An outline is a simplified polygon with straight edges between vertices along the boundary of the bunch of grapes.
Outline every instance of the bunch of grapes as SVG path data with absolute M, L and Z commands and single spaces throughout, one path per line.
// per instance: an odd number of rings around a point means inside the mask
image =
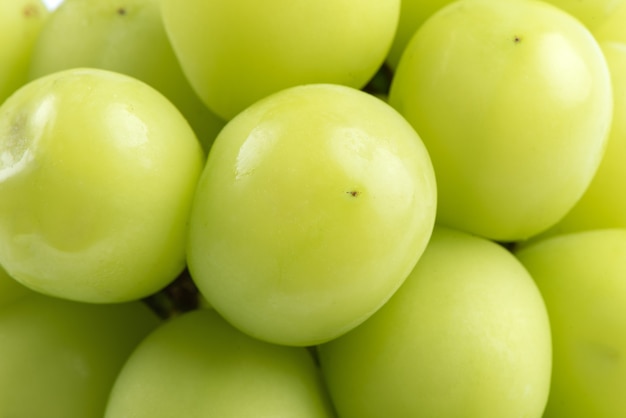
M 624 418 L 626 411 L 626 137 L 626 0 L 319 0 L 65 0 L 54 8 L 38 0 L 0 0 L 0 418 L 288 417 L 293 418 Z

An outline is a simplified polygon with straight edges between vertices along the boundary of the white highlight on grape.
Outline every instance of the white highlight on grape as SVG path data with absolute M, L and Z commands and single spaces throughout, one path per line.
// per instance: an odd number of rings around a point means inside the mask
M 543 39 L 539 51 L 539 62 L 545 65 L 543 73 L 549 77 L 547 84 L 552 86 L 549 93 L 554 97 L 559 98 L 564 102 L 575 104 L 581 103 L 587 99 L 591 93 L 593 78 L 586 63 L 582 59 L 575 47 L 571 45 L 571 41 L 559 33 L 553 33 Z
M 111 126 L 117 126 L 122 131 L 119 133 L 120 139 L 120 144 L 123 148 L 132 147 L 132 148 L 139 147 L 148 143 L 149 141 L 148 136 L 149 130 L 143 120 L 134 113 L 132 108 L 127 107 L 127 105 L 117 103 L 109 107 L 107 117 Z
M 395 149 L 388 142 L 386 138 L 375 137 L 358 128 L 346 127 L 341 129 L 336 129 L 333 137 L 329 144 L 335 159 L 351 177 L 360 183 L 369 185 L 367 190 L 360 190 L 361 193 L 370 194 L 372 198 L 384 198 L 385 204 L 377 207 L 387 212 L 391 210 L 404 211 L 412 204 L 414 197 L 413 193 L 408 194 L 414 181 L 412 174 L 408 171 L 400 156 L 394 153 Z M 360 184 L 353 185 L 358 188 Z
M 55 103 L 55 97 L 51 95 L 43 99 L 39 106 L 34 110 L 30 116 L 23 116 L 23 120 L 19 120 L 20 116 L 15 117 L 13 131 L 8 135 L 10 143 L 3 146 L 4 150 L 0 154 L 0 182 L 15 175 L 25 168 L 34 158 L 33 149 L 37 149 L 37 145 L 49 120 L 53 118 Z
M 145 155 L 137 150 L 145 146 L 149 143 L 149 130 L 143 120 L 135 114 L 132 107 L 126 104 L 120 103 L 115 103 L 108 108 L 107 115 L 107 123 L 111 128 L 111 132 L 115 132 L 115 140 L 113 143 L 123 152 L 132 148 L 133 157 L 137 163 L 146 168 L 152 167 L 153 162 L 149 155 Z
M 44 3 L 49 10 L 53 10 L 57 8 L 63 1 L 64 0 L 43 0 Z
M 265 155 L 273 149 L 279 136 L 277 132 L 266 123 L 259 126 L 253 129 L 241 147 L 237 156 L 236 165 L 236 181 L 252 173 L 259 165 L 262 161 L 266 160 Z

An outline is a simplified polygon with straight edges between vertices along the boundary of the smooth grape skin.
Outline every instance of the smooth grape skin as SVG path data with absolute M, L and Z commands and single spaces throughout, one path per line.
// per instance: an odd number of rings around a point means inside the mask
M 498 418 L 507 417 L 540 418 L 547 401 L 551 370 L 551 340 L 548 316 L 541 295 L 529 274 L 512 254 L 493 242 L 458 231 L 436 226 L 426 250 L 413 271 L 399 290 L 378 312 L 354 330 L 319 347 L 322 372 L 338 414 L 341 418 L 428 417 Z
M 236 327 L 260 339 L 287 345 L 312 345 L 335 337 L 351 329 L 379 308 L 401 284 L 423 251 L 433 226 L 436 208 L 436 187 L 432 166 L 422 142 L 408 123 L 386 103 L 361 91 L 339 85 L 310 85 L 290 88 L 258 102 L 229 122 L 216 139 L 198 186 L 190 221 L 188 264 L 193 279 L 210 304 Z
M 88 67 L 99 68 L 123 73 L 139 79 L 156 88 L 173 102 L 188 120 L 206 152 L 225 123 L 210 111 L 197 96 L 184 75 L 165 32 L 160 9 L 161 0 L 89 0 L 65 0 L 48 19 L 42 29 L 33 50 L 29 74 L 30 80 L 58 71 L 78 67 Z
M 626 229 L 605 229 L 566 234 L 545 239 L 519 250 L 516 254 L 535 280 L 544 298 L 551 321 L 554 354 L 552 382 L 544 418 L 586 418 L 590 417 L 619 418 L 626 416 L 626 364 L 624 360 L 626 353 L 626 265 Z
M 146 338 L 129 358 L 114 384 L 104 417 L 163 418 L 179 417 L 192 418 L 221 417 L 254 418 L 261 417 L 284 418 L 333 418 L 327 394 L 312 358 L 305 348 L 287 347 L 265 343 L 249 337 L 230 326 L 214 311 L 205 309 L 184 314 L 169 321 Z
M 608 228 L 626 228 L 626 195 L 625 191 L 626 177 L 626 119 L 626 44 L 615 42 L 600 42 L 601 46 L 611 72 L 612 78 L 614 105 L 613 120 L 607 147 L 600 165 L 591 183 L 583 195 L 565 217 L 550 229 L 530 240 L 542 239 L 548 236 L 569 232 Z
M 475 0 L 457 2 L 442 9 L 424 24 L 409 44 L 392 81 L 389 102 L 411 122 L 424 141 L 434 164 L 438 185 L 438 222 L 495 240 L 512 241 L 528 238 L 555 224 L 580 198 L 594 175 L 606 146 L 612 115 L 612 94 L 609 70 L 599 45 L 584 26 L 566 13 L 546 3 L 521 0 Z
M 142 298 L 160 289 L 173 280 L 185 266 L 186 227 L 193 193 L 205 159 L 202 149 L 188 123 L 167 99 L 148 85 L 121 74 L 95 69 L 75 69 L 51 74 L 25 85 L 0 107 L 0 262 L 11 276 L 26 286 L 43 293 L 85 302 L 119 302 Z
M 49 14 L 48 10 L 41 0 L 0 0 L 0 104 L 16 90 L 28 81 L 27 75 L 32 51 L 38 35 Z
M 162 6 L 165 27 L 185 73 L 198 94 L 210 109 L 225 120 L 229 120 L 252 103 L 268 95 L 288 87 L 313 83 L 336 83 L 358 88 L 363 87 L 375 73 L 385 59 L 397 26 L 400 4 L 400 0 L 326 0 L 293 2 L 278 0 L 241 0 L 234 2 L 230 0 L 164 0 Z
M 19 300 L 0 308 L 0 406 L 0 416 L 15 418 L 101 418 L 114 380 L 131 352 L 140 341 L 159 324 L 159 320 L 146 306 L 139 302 L 109 305 L 84 304 L 45 296 L 33 292 Z

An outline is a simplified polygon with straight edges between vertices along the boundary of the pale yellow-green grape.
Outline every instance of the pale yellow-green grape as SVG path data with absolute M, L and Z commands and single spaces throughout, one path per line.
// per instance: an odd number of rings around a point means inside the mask
M 309 83 L 335 83 L 357 88 L 363 87 L 382 64 L 387 54 L 397 27 L 400 5 L 400 0 L 319 0 L 315 1 L 251 0 L 163 0 L 163 15 L 166 29 L 185 73 L 198 94 L 216 114 L 228 120 L 257 100 L 285 88 Z
M 626 416 L 626 364 L 624 360 L 626 354 L 626 229 L 604 229 L 567 234 L 553 237 L 532 244 L 517 252 L 517 256 L 534 278 L 543 296 L 550 317 L 553 342 L 553 371 L 551 388 L 544 418 L 587 418 L 591 417 L 620 418 Z
M 0 266 L 0 308 L 6 304 L 15 300 L 29 293 L 29 289 L 19 283 L 14 279 Z
M 34 44 L 41 29 L 49 14 L 48 10 L 41 0 L 0 0 L 0 104 L 16 90 L 28 81 L 28 69 Z
M 321 367 L 332 399 L 340 418 L 423 417 L 487 418 L 515 417 L 540 418 L 547 401 L 551 371 L 551 342 L 549 320 L 543 300 L 530 275 L 513 255 L 502 247 L 488 240 L 443 227 L 436 227 L 426 251 L 404 284 L 380 310 L 354 330 L 319 347 Z
M 454 0 L 402 0 L 397 30 L 389 52 L 385 62 L 395 69 L 406 46 L 415 32 L 422 24 L 428 18 L 442 7 L 452 2 Z
M 146 338 L 131 355 L 121 371 L 113 387 L 106 411 L 105 418 L 169 418 L 176 417 L 195 418 L 218 417 L 249 418 L 265 417 L 280 418 L 333 418 L 328 396 L 312 358 L 305 348 L 281 346 L 265 343 L 245 335 L 228 324 L 212 310 L 205 309 L 188 313 L 169 321 Z
M 87 302 L 118 302 L 145 297 L 170 283 L 185 267 L 188 216 L 195 187 L 203 166 L 204 155 L 192 129 L 175 107 L 161 94 L 143 82 L 121 74 L 97 69 L 72 69 L 45 76 L 24 86 L 0 106 L 0 263 L 12 277 L 28 287 L 46 294 Z
M 164 29 L 160 8 L 161 0 L 65 0 L 46 22 L 34 47 L 29 76 L 31 80 L 57 71 L 78 67 L 94 67 L 123 73 L 142 80 L 158 90 L 174 103 L 188 120 L 207 152 L 216 135 L 225 123 L 206 107 L 194 92 L 182 71 Z
M 624 0 L 543 0 L 554 5 L 567 12 L 578 19 L 590 29 L 594 29 L 605 22 L 616 10 L 626 3 Z
M 550 229 L 534 238 L 542 239 L 549 235 L 584 230 L 607 228 L 626 228 L 626 43 L 608 42 L 600 42 L 607 61 L 612 77 L 614 104 L 613 122 L 606 151 L 598 170 L 588 188 L 582 197 L 563 219 Z
M 238 328 L 260 339 L 281 344 L 305 346 L 328 340 L 348 331 L 376 311 L 404 281 L 425 247 L 433 227 L 436 209 L 436 188 L 434 174 L 427 152 L 415 131 L 393 108 L 373 96 L 349 87 L 334 85 L 306 85 L 283 90 L 253 105 L 229 122 L 217 137 L 198 185 L 190 221 L 188 264 L 193 279 L 211 306 Z
M 0 416 L 8 418 L 102 418 L 110 390 L 117 375 L 128 357 L 140 341 L 161 322 L 146 306 L 139 302 L 105 305 L 78 303 L 33 293 L 0 309 Z
M 586 28 L 571 16 L 549 4 L 531 0 L 474 0 L 457 2 L 447 6 L 426 22 L 409 44 L 392 81 L 389 101 L 415 128 L 423 140 L 433 161 L 438 185 L 438 222 L 495 240 L 512 241 L 528 238 L 552 226 L 570 210 L 588 186 L 599 165 L 608 139 L 613 103 L 609 70 L 600 47 Z

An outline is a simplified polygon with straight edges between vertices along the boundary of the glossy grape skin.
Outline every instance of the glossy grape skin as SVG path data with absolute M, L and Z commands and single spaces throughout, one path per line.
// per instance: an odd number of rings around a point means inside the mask
M 426 22 L 411 41 L 399 65 L 391 86 L 389 102 L 411 122 L 422 138 L 431 156 L 438 181 L 438 222 L 498 241 L 515 241 L 538 234 L 556 223 L 581 197 L 596 171 L 606 146 L 612 115 L 612 93 L 609 70 L 599 45 L 583 25 L 566 13 L 546 3 L 529 0 L 474 0 L 457 2 L 446 7 Z
M 516 417 L 540 418 L 548 397 L 551 369 L 551 341 L 549 321 L 543 300 L 531 277 L 515 257 L 495 243 L 466 233 L 436 226 L 426 250 L 409 277 L 387 304 L 361 325 L 343 336 L 320 346 L 318 350 L 323 374 L 339 416 L 344 418 L 413 417 L 442 417 L 487 418 Z
M 79 303 L 32 293 L 9 305 L 0 308 L 0 409 L 0 416 L 15 418 L 101 418 L 114 380 L 131 352 L 142 339 L 160 323 L 158 319 L 146 306 L 139 302 L 116 305 L 100 305 Z
M 105 418 L 131 417 L 136 418 L 167 418 L 177 416 L 188 418 L 221 417 L 254 418 L 258 417 L 289 418 L 333 418 L 328 397 L 312 358 L 305 348 L 286 347 L 265 343 L 249 337 L 226 323 L 215 311 L 203 309 L 174 318 L 146 338 L 130 357 L 116 380 L 107 407 Z
M 302 84 L 319 83 L 335 83 L 357 88 L 363 87 L 384 61 L 396 30 L 400 5 L 400 0 L 328 0 L 287 2 L 278 0 L 242 0 L 235 2 L 228 0 L 163 0 L 163 15 L 166 29 L 184 71 L 197 93 L 210 109 L 225 120 L 229 120 L 254 102 L 282 89 Z
M 551 323 L 554 353 L 552 383 L 544 418 L 584 418 L 591 417 L 618 418 L 626 415 L 626 366 L 623 361 L 626 351 L 626 280 L 626 229 L 603 229 L 566 234 L 547 238 L 522 248 L 516 254 L 535 280 L 544 298 Z
M 160 8 L 161 0 L 88 0 L 66 0 L 51 15 L 43 27 L 33 49 L 29 75 L 30 80 L 62 70 L 79 67 L 90 67 L 119 72 L 140 79 L 161 92 L 173 102 L 188 120 L 206 152 L 210 147 L 215 137 L 224 124 L 223 120 L 211 112 L 196 95 L 182 71 L 164 29 Z
M 186 227 L 193 193 L 204 162 L 202 149 L 189 125 L 175 107 L 158 92 L 140 81 L 117 73 L 94 69 L 73 69 L 40 78 L 19 89 L 0 109 L 0 262 L 11 276 L 26 286 L 43 293 L 85 302 L 119 302 L 142 298 L 160 289 L 173 280 L 185 266 Z
M 41 0 L 0 0 L 0 104 L 16 90 L 28 81 L 28 71 L 32 50 L 41 29 L 49 14 L 48 10 Z
M 606 150 L 599 167 L 592 181 L 581 198 L 576 203 L 572 209 L 555 225 L 548 230 L 533 239 L 541 239 L 558 234 L 586 230 L 610 228 L 626 228 L 626 166 L 624 162 L 626 158 L 626 44 L 615 42 L 600 42 L 601 46 L 611 72 L 614 103 L 614 109 L 610 134 Z
M 290 88 L 258 102 L 229 122 L 216 139 L 198 186 L 190 221 L 188 264 L 193 279 L 210 304 L 236 327 L 260 339 L 286 345 L 312 345 L 340 335 L 364 320 L 383 304 L 403 281 L 423 251 L 433 226 L 436 208 L 436 188 L 432 166 L 421 141 L 409 124 L 385 102 L 360 91 L 339 85 L 309 85 Z

